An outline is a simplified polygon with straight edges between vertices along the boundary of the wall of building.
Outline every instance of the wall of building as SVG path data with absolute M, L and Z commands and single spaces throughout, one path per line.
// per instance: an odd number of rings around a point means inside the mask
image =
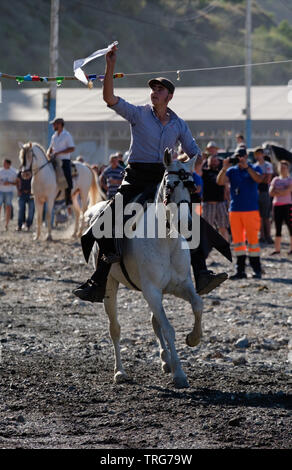
M 117 151 L 125 152 L 129 148 L 130 140 L 130 130 L 128 122 L 75 122 L 66 122 L 66 127 L 73 136 L 76 147 L 73 157 L 82 155 L 86 161 L 92 164 L 106 163 L 110 154 Z M 19 149 L 18 142 L 36 141 L 47 148 L 48 144 L 47 140 L 48 126 L 47 122 L 9 122 L 1 121 L 0 126 L 0 167 L 4 156 L 11 159 L 14 166 L 18 167 L 18 155 Z M 204 149 L 209 140 L 215 140 L 218 146 L 227 150 L 234 149 L 236 142 L 235 137 L 236 133 L 244 133 L 244 121 L 191 121 L 189 126 L 200 147 Z M 292 134 L 290 121 L 253 121 L 253 132 L 252 145 L 255 146 L 267 141 L 274 141 L 290 150 L 292 146 Z

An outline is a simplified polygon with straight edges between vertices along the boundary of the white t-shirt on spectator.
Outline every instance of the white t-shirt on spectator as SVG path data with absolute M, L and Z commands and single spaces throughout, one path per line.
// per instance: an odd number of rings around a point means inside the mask
M 7 182 L 14 183 L 16 182 L 17 174 L 15 170 L 11 168 L 7 169 L 3 168 L 0 168 L 0 192 L 9 192 L 14 191 L 15 186 L 13 185 L 5 185 L 2 183 Z
M 255 166 L 259 166 L 262 170 L 264 175 L 265 174 L 273 174 L 273 167 L 272 163 L 268 162 L 269 161 L 264 161 L 261 165 L 259 162 L 255 163 Z

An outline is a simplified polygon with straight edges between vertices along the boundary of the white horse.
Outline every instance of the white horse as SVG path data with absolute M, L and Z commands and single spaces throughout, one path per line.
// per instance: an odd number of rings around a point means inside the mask
M 168 233 L 165 238 L 159 238 L 156 233 L 154 238 L 124 238 L 123 261 L 130 279 L 142 292 L 152 312 L 152 323 L 154 331 L 160 344 L 160 356 L 162 364 L 162 372 L 172 372 L 174 385 L 179 388 L 188 387 L 188 380 L 181 366 L 175 347 L 175 332 L 167 318 L 163 307 L 162 300 L 164 294 L 172 294 L 191 303 L 195 321 L 192 331 L 187 336 L 186 341 L 188 345 L 194 347 L 199 343 L 202 333 L 201 325 L 202 305 L 202 300 L 196 292 L 191 277 L 189 249 L 182 249 L 182 242 L 187 243 L 171 224 Z M 179 208 L 181 202 L 190 201 L 190 194 L 187 186 L 193 183 L 192 170 L 194 159 L 186 163 L 176 160 L 172 160 L 171 154 L 166 150 L 164 158 L 166 170 L 163 180 L 157 189 L 154 207 L 164 210 L 164 216 L 171 220 L 169 211 L 171 206 Z M 121 283 L 131 290 L 135 289 L 123 273 L 119 262 L 112 265 L 108 278 L 104 303 L 105 310 L 109 318 L 109 329 L 115 352 L 114 382 L 120 382 L 126 380 L 127 376 L 121 361 L 120 348 L 120 327 L 117 315 L 117 294 L 119 283 Z M 105 206 L 105 203 L 99 203 L 87 211 L 86 216 L 92 221 Z M 151 210 L 151 204 L 135 226 L 139 233 L 139 225 L 146 230 L 147 216 L 147 211 Z M 95 242 L 93 249 L 93 260 L 96 268 L 98 247 Z M 175 202 L 175 206 L 168 202 Z M 168 195 L 166 200 L 166 190 Z
M 45 150 L 40 144 L 31 142 L 24 144 L 20 144 L 20 148 L 19 159 L 22 166 L 27 169 L 31 169 L 33 175 L 32 180 L 32 191 L 35 200 L 37 228 L 34 238 L 36 240 L 40 239 L 43 214 L 43 208 L 45 201 L 47 204 L 46 220 L 47 222 L 47 234 L 46 239 L 51 241 L 52 237 L 51 216 L 55 200 L 59 191 L 57 183 L 56 174 L 51 161 L 47 158 Z M 73 180 L 72 199 L 75 218 L 75 225 L 72 237 L 81 236 L 84 229 L 85 220 L 84 216 L 86 209 L 101 200 L 98 190 L 94 173 L 88 165 L 80 162 L 74 161 L 78 175 Z M 80 194 L 81 204 L 81 208 L 78 199 L 78 194 Z
M 269 142 L 263 142 L 262 146 L 265 152 L 270 158 L 275 170 L 277 173 L 277 170 L 278 164 L 280 160 L 285 160 L 289 162 L 291 165 L 292 161 L 292 151 L 290 151 L 281 146 L 276 142 L 271 141 Z

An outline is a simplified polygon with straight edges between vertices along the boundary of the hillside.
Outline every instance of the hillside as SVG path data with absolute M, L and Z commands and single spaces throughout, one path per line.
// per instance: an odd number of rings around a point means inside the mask
M 103 47 L 115 40 L 119 40 L 119 53 L 117 70 L 129 74 L 144 74 L 130 76 L 119 82 L 119 86 L 141 86 L 152 76 L 150 72 L 175 71 L 168 74 L 169 78 L 176 79 L 176 70 L 238 64 L 244 63 L 245 0 L 219 0 L 215 1 L 195 0 L 93 0 L 60 0 L 59 63 L 59 75 L 73 75 L 73 60 L 89 55 L 95 50 Z M 46 76 L 49 72 L 50 1 L 14 0 L 0 4 L 0 72 L 18 75 L 34 74 Z M 292 7 L 286 6 L 287 0 L 272 2 L 268 0 L 253 1 L 253 62 L 259 62 L 292 59 L 292 27 L 289 19 L 292 15 Z M 240 85 L 244 83 L 244 68 L 213 71 L 181 73 L 181 85 Z M 291 78 L 291 64 L 253 67 L 253 83 L 260 85 L 286 84 Z M 104 59 L 99 59 L 84 70 L 93 73 L 102 73 L 104 68 Z M 3 85 L 7 88 L 18 87 L 13 80 L 3 80 Z M 76 82 L 70 83 L 65 86 L 76 86 Z M 23 86 L 39 86 L 35 83 Z

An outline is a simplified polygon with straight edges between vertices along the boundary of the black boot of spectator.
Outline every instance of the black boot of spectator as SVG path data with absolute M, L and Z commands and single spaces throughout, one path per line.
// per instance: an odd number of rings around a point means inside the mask
M 255 257 L 249 257 L 250 266 L 251 266 L 254 272 L 253 278 L 260 279 L 261 279 L 262 275 L 262 272 L 260 258 L 259 256 Z
M 237 257 L 237 263 L 236 265 L 237 271 L 234 275 L 230 276 L 230 279 L 233 280 L 242 279 L 247 278 L 245 271 L 246 255 L 241 255 Z

